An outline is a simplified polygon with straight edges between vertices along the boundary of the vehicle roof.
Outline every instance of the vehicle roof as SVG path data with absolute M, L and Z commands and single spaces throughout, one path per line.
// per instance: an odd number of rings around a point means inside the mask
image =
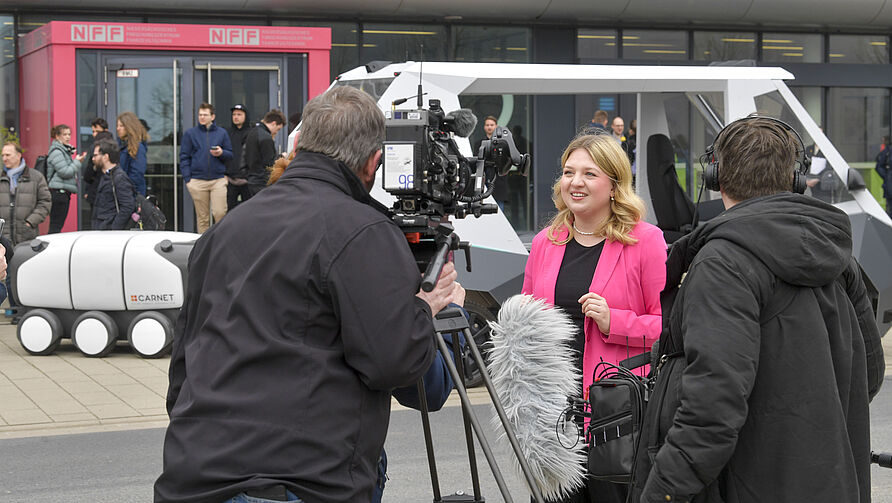
M 462 94 L 567 94 L 608 93 L 722 91 L 729 80 L 791 80 L 795 77 L 785 69 L 773 67 L 733 66 L 660 66 L 614 65 L 538 64 L 476 63 L 449 62 L 407 62 L 388 65 L 372 74 L 360 67 L 342 74 L 339 80 L 359 80 L 392 78 L 396 75 L 417 77 L 420 71 L 427 82 L 464 81 L 466 87 Z M 593 81 L 597 82 L 596 87 L 591 86 Z

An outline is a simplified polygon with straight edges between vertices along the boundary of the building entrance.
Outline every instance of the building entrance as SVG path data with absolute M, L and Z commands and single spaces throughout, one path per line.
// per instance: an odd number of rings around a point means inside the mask
M 147 193 L 158 197 L 159 205 L 166 213 L 172 230 L 195 230 L 194 212 L 188 191 L 183 190 L 182 177 L 178 169 L 180 148 L 183 132 L 197 124 L 197 108 L 203 101 L 213 104 L 216 110 L 216 124 L 220 127 L 229 127 L 231 123 L 231 107 L 236 104 L 243 104 L 249 112 L 248 123 L 253 124 L 271 109 L 289 110 L 283 100 L 282 73 L 286 63 L 282 57 L 251 58 L 213 54 L 146 55 L 142 53 L 110 54 L 100 52 L 93 57 L 98 59 L 97 72 L 103 75 L 96 79 L 103 87 L 95 110 L 83 109 L 79 121 L 84 145 L 90 143 L 90 116 L 106 118 L 114 135 L 117 116 L 130 110 L 147 123 L 149 136 L 146 177 Z M 80 229 L 89 228 L 91 207 L 82 205 Z M 285 151 L 286 134 L 284 129 L 275 139 L 278 151 Z M 305 94 L 302 88 L 303 78 L 290 87 L 303 102 Z M 287 63 L 300 65 L 292 74 L 305 72 L 302 58 Z M 77 71 L 89 71 L 90 64 Z
M 146 177 L 148 194 L 155 195 L 168 218 L 167 230 L 195 231 L 195 217 L 191 198 L 185 189 L 179 169 L 179 153 L 184 131 L 197 125 L 197 107 L 204 101 L 215 106 L 217 127 L 231 126 L 231 107 L 238 102 L 248 108 L 250 125 L 272 109 L 280 109 L 286 117 L 301 110 L 308 99 L 327 89 L 329 76 L 330 29 L 324 28 L 261 27 L 54 22 L 29 33 L 22 41 L 21 70 L 23 95 L 21 138 L 29 165 L 49 147 L 49 129 L 58 122 L 70 125 L 77 133 L 77 151 L 92 150 L 91 120 L 98 117 L 106 119 L 114 136 L 118 115 L 129 110 L 146 122 L 149 134 Z M 91 218 L 89 205 L 75 194 L 64 230 L 88 229 Z M 275 139 L 278 151 L 285 151 L 287 127 Z

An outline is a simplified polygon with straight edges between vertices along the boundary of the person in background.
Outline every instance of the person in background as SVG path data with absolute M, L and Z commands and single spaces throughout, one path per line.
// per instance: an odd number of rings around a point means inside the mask
M 19 144 L 8 142 L 2 145 L 2 157 L 3 169 L 0 175 L 0 217 L 6 221 L 1 234 L 10 241 L 11 247 L 34 239 L 38 234 L 38 225 L 46 219 L 51 209 L 52 198 L 44 176 L 38 171 L 27 167 L 22 155 L 23 151 Z M 6 316 L 12 316 L 11 323 L 16 324 L 18 320 L 16 299 L 9 287 L 9 278 L 6 278 L 6 287 L 9 294 L 9 308 L 6 312 Z
M 265 114 L 262 120 L 253 128 L 247 134 L 244 147 L 247 170 L 247 176 L 250 198 L 266 186 L 269 178 L 269 171 L 276 159 L 277 155 L 274 138 L 285 125 L 286 119 L 280 111 L 274 109 Z
M 885 200 L 886 207 L 886 211 L 892 218 L 892 163 L 889 162 L 892 160 L 892 150 L 890 150 L 890 141 L 889 136 L 884 136 L 882 140 L 881 152 L 877 155 L 875 169 L 882 181 L 883 196 Z
M 624 140 L 621 145 L 629 158 L 633 179 L 633 185 L 634 187 L 637 168 L 636 158 L 637 140 L 637 119 L 631 119 L 628 130 Z
M 232 147 L 232 159 L 226 161 L 227 195 L 227 202 L 228 212 L 233 209 L 240 203 L 250 198 L 251 194 L 249 190 L 246 170 L 244 146 L 247 137 L 252 128 L 248 120 L 248 110 L 243 104 L 236 104 L 231 109 L 231 126 L 227 128 Z
M 196 212 L 197 232 L 202 234 L 211 226 L 211 214 L 216 224 L 227 214 L 227 182 L 225 176 L 226 166 L 224 162 L 233 158 L 230 136 L 225 129 L 218 127 L 215 123 L 215 107 L 208 103 L 202 103 L 198 109 L 198 125 L 185 132 L 180 153 L 180 168 L 184 182 L 192 198 Z
M 102 139 L 95 143 L 92 162 L 100 168 L 101 173 L 93 209 L 92 230 L 124 230 L 129 227 L 132 215 L 136 207 L 133 187 L 129 178 L 118 165 L 121 152 L 113 141 Z
M 61 231 L 67 217 L 72 194 L 77 194 L 77 176 L 87 152 L 82 152 L 72 159 L 73 148 L 70 144 L 71 136 L 71 128 L 63 123 L 52 128 L 51 132 L 52 140 L 47 156 L 46 165 L 46 176 L 51 194 L 51 204 L 50 221 L 48 233 L 57 233 Z
M 92 136 L 95 138 L 98 133 L 104 131 L 108 131 L 109 125 L 107 121 L 103 118 L 97 117 L 91 121 Z M 87 152 L 93 152 L 91 150 Z
M 645 205 L 632 188 L 629 161 L 619 144 L 608 134 L 582 134 L 571 141 L 561 157 L 562 173 L 553 188 L 553 200 L 558 211 L 551 224 L 535 236 L 525 270 L 522 292 L 564 309 L 570 316 L 576 327 L 575 348 L 577 365 L 583 376 L 579 391 L 582 397 L 592 383 L 595 366 L 601 360 L 616 365 L 630 354 L 646 351 L 659 337 L 661 330 L 660 292 L 665 284 L 665 265 L 667 247 L 660 229 L 644 221 Z M 588 479 L 585 487 L 564 502 L 625 502 L 627 486 Z
M 0 175 L 0 215 L 6 222 L 3 228 L 3 235 L 10 239 L 13 245 L 32 240 L 38 235 L 38 225 L 48 217 L 52 204 L 52 199 L 46 180 L 41 173 L 26 166 L 21 146 L 7 141 L 2 148 L 3 171 Z
M 147 168 L 147 148 L 148 134 L 140 119 L 132 112 L 124 112 L 117 117 L 117 133 L 119 138 L 120 152 L 120 160 L 118 164 L 131 181 L 134 188 L 141 195 L 146 196 L 146 184 L 145 175 Z
M 609 116 L 607 112 L 603 110 L 597 110 L 594 114 L 592 119 L 587 128 L 595 129 L 599 130 L 603 132 L 607 132 L 608 128 L 607 124 Z
M 619 143 L 622 144 L 626 139 L 624 135 L 625 127 L 624 121 L 621 116 L 616 116 L 613 120 L 611 126 L 612 131 L 611 132 L 612 137 Z
M 476 156 L 478 153 L 483 141 L 490 140 L 495 130 L 498 125 L 496 117 L 492 116 L 486 116 L 483 123 L 483 129 L 486 136 L 476 142 L 472 153 Z
M 115 140 L 112 133 L 106 130 L 96 131 L 94 128 L 93 139 L 87 152 L 91 155 L 86 156 L 82 163 L 81 175 L 82 189 L 82 196 L 86 206 L 85 210 L 87 214 L 92 215 L 92 207 L 95 197 L 101 171 L 99 167 L 94 164 L 92 155 L 93 149 L 97 142 L 103 139 Z

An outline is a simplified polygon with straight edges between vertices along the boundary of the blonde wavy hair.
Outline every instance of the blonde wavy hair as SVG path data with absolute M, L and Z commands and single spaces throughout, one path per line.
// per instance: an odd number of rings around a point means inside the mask
M 140 142 L 144 141 L 148 142 L 149 136 L 136 114 L 132 112 L 128 111 L 120 114 L 116 119 L 120 121 L 126 132 L 122 139 L 127 145 L 127 151 L 131 157 L 135 157 L 138 152 Z
M 551 221 L 548 236 L 549 240 L 557 245 L 566 245 L 575 235 L 572 225 L 575 217 L 563 201 L 561 190 L 561 180 L 566 162 L 573 151 L 580 149 L 587 151 L 598 168 L 613 182 L 614 198 L 610 203 L 610 216 L 594 231 L 598 235 L 603 235 L 606 239 L 627 245 L 636 243 L 637 239 L 631 235 L 632 228 L 645 216 L 646 209 L 643 200 L 633 191 L 631 167 L 627 155 L 616 140 L 609 135 L 603 134 L 582 134 L 573 139 L 564 151 L 561 160 L 561 174 L 554 185 L 552 198 L 558 213 Z M 570 232 L 564 240 L 558 239 L 565 227 Z

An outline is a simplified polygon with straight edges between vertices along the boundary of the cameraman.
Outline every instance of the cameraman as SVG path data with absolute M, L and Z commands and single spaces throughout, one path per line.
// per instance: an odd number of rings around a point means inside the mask
M 155 502 L 292 501 L 337 502 L 370 500 L 389 419 L 391 390 L 417 382 L 434 360 L 432 315 L 462 293 L 453 265 L 448 263 L 432 293 L 419 292 L 421 278 L 404 236 L 369 195 L 384 140 L 384 117 L 371 97 L 355 88 L 338 87 L 311 100 L 306 106 L 298 155 L 277 182 L 248 201 L 200 238 L 190 256 L 188 289 L 176 330 L 170 373 L 168 411 L 171 419 L 165 438 L 163 472 L 155 484 Z
M 672 309 L 663 310 L 674 350 L 657 381 L 677 384 L 677 409 L 659 413 L 668 429 L 643 488 L 641 502 L 689 501 L 782 502 L 866 502 L 870 500 L 870 440 L 868 403 L 881 387 L 884 363 L 878 330 L 858 265 L 853 258 L 850 220 L 845 213 L 827 203 L 792 191 L 798 144 L 788 126 L 775 120 L 756 116 L 735 121 L 722 130 L 715 141 L 717 180 L 726 211 L 675 243 L 670 254 L 666 296 L 680 283 Z M 651 398 L 651 405 L 674 398 L 669 392 Z M 638 457 L 638 462 L 648 462 L 650 448 Z

